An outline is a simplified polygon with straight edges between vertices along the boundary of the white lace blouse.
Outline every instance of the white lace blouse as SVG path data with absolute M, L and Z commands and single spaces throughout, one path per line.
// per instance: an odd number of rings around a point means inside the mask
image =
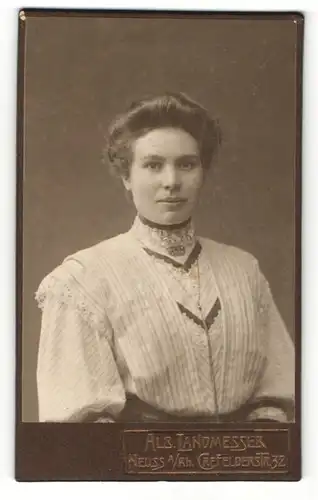
M 251 413 L 250 418 L 266 417 L 284 421 L 287 417 L 283 410 L 271 402 L 278 400 L 294 400 L 294 347 L 272 298 L 270 290 L 255 258 L 239 249 L 201 238 L 184 266 L 148 249 L 140 237 L 137 224 L 129 231 L 70 256 L 43 280 L 36 295 L 42 314 L 37 374 L 40 421 L 83 421 L 88 414 L 96 414 L 96 419 L 105 412 L 115 420 L 124 408 L 127 394 L 131 394 L 155 408 L 176 416 L 188 417 L 226 415 L 250 401 L 265 401 Z

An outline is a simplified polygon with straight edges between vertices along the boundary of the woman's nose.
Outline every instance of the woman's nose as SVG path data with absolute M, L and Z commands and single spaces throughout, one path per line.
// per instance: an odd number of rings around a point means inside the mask
M 178 171 L 175 166 L 171 165 L 166 165 L 162 172 L 162 183 L 165 188 L 169 189 L 175 188 L 180 186 L 180 176 Z

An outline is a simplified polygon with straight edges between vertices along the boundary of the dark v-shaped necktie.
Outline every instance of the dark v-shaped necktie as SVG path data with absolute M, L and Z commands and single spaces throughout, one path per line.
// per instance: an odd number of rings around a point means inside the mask
M 199 256 L 202 249 L 201 244 L 197 241 L 193 249 L 186 260 L 185 263 L 181 263 L 166 255 L 162 254 L 159 253 L 155 251 L 145 247 L 143 247 L 144 251 L 150 255 L 162 260 L 172 265 L 177 268 L 181 268 L 185 270 L 185 271 L 189 271 L 192 266 Z
M 178 301 L 177 303 L 179 310 L 198 325 L 204 329 L 208 329 L 211 327 L 215 320 L 221 308 L 221 306 L 219 298 L 217 298 L 215 302 L 204 320 L 201 319 L 196 315 L 180 303 Z
M 204 321 L 183 305 L 177 301 L 176 302 L 181 313 L 185 314 L 191 320 L 204 329 L 209 329 L 214 322 L 221 308 L 221 303 L 218 297 L 215 302 L 212 306 Z M 183 264 L 163 254 L 161 254 L 145 247 L 143 248 L 147 253 L 172 265 L 177 268 L 183 268 L 186 272 L 190 269 L 199 256 L 202 248 L 200 243 L 198 241 L 189 255 L 187 259 Z

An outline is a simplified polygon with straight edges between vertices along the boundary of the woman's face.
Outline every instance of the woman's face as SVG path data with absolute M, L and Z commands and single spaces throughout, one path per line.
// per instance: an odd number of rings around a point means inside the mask
M 170 128 L 160 128 L 151 131 L 137 139 L 132 143 L 133 160 L 131 165 L 129 178 L 123 180 L 126 189 L 131 191 L 134 203 L 139 214 L 155 223 L 167 225 L 180 223 L 191 217 L 203 182 L 203 169 L 201 164 L 197 142 L 193 137 L 182 129 Z

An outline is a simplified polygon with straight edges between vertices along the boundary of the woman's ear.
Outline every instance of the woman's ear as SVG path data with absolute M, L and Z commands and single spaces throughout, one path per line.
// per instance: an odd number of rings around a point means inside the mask
M 126 190 L 129 191 L 131 190 L 131 185 L 130 178 L 128 177 L 122 177 L 122 181 Z

